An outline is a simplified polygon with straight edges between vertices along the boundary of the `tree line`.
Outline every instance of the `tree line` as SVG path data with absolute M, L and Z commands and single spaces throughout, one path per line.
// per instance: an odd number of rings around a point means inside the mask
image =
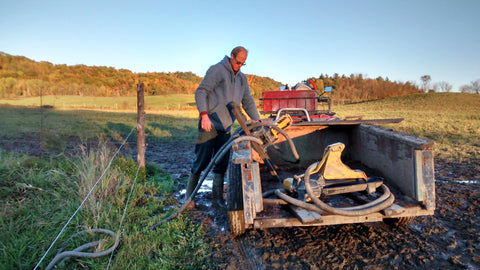
M 417 86 L 410 82 L 393 82 L 386 78 L 378 77 L 374 79 L 370 78 L 366 78 L 361 74 L 351 74 L 350 76 L 342 75 L 335 73 L 332 77 L 327 74 L 322 74 L 317 78 L 309 78 L 307 81 L 316 85 L 316 89 L 323 89 L 328 86 L 332 86 L 332 92 L 329 94 L 334 102 L 342 102 L 347 103 L 381 99 L 389 97 L 405 95 L 424 92 Z
M 141 82 L 145 84 L 146 95 L 187 94 L 193 94 L 203 78 L 191 72 L 157 72 L 137 73 L 124 69 L 116 69 L 112 67 L 77 65 L 54 64 L 45 61 L 37 62 L 22 56 L 13 56 L 0 51 L 0 98 L 27 97 L 46 95 L 114 96 L 136 96 L 136 85 Z M 325 87 L 330 86 L 334 89 L 329 95 L 335 102 L 356 102 L 410 94 L 425 91 L 411 82 L 394 82 L 386 78 L 379 77 L 374 79 L 366 78 L 361 74 L 341 75 L 336 73 L 331 76 L 322 73 L 316 78 L 307 78 L 306 81 L 314 84 L 321 93 Z M 256 98 L 260 98 L 264 91 L 278 90 L 282 84 L 270 78 L 253 75 L 247 75 L 251 91 Z
M 431 79 L 431 75 L 425 75 L 420 78 L 422 82 L 422 89 L 426 92 L 450 92 L 452 88 L 452 85 L 444 81 L 439 82 L 431 85 L 430 83 Z M 474 81 L 471 81 L 469 85 L 467 84 L 460 86 L 459 91 L 462 93 L 467 93 L 480 94 L 480 79 L 478 79 Z
M 94 96 L 135 96 L 137 83 L 144 82 L 146 95 L 187 94 L 193 94 L 203 78 L 191 72 L 157 72 L 137 73 L 124 69 L 116 69 L 112 67 L 97 66 L 54 64 L 45 61 L 37 62 L 22 56 L 13 56 L 0 51 L 0 98 L 27 97 L 45 95 L 71 95 Z M 247 75 L 252 92 L 257 96 L 266 90 L 278 88 L 281 84 L 270 78 L 251 75 Z

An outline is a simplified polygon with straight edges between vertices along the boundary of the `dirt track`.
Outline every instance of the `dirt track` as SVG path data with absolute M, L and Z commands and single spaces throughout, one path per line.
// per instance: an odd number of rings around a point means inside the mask
M 228 235 L 227 213 L 211 209 L 210 204 L 209 193 L 197 196 L 197 207 L 189 214 L 196 220 L 202 223 L 211 237 L 210 244 L 215 251 L 209 258 L 209 262 L 217 264 L 219 269 L 480 269 L 480 164 L 453 164 L 435 160 L 436 195 L 436 210 L 434 216 L 420 217 L 403 228 L 393 228 L 381 222 L 374 223 L 300 228 L 280 228 L 264 230 L 249 230 L 244 236 L 234 239 Z M 193 155 L 193 145 L 183 144 L 158 144 L 149 146 L 147 153 L 147 160 L 158 164 L 177 179 L 187 179 Z
M 197 196 L 197 207 L 188 213 L 192 218 L 203 225 L 209 236 L 209 243 L 214 251 L 206 260 L 211 265 L 217 265 L 219 269 L 480 269 L 480 164 L 453 164 L 435 160 L 436 198 L 437 207 L 434 216 L 418 218 L 405 227 L 394 229 L 382 223 L 376 223 L 298 228 L 280 228 L 264 230 L 249 230 L 244 236 L 234 239 L 228 235 L 227 213 L 210 208 L 210 193 L 203 193 Z M 146 153 L 147 162 L 154 162 L 177 179 L 186 179 L 188 175 L 193 155 L 193 145 L 179 143 L 149 144 Z M 11 151 L 29 151 L 32 140 L 0 140 L 0 148 Z

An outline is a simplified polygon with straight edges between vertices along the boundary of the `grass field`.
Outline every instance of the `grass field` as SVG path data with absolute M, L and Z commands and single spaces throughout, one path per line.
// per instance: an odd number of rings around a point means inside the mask
M 33 269 L 45 253 L 69 218 L 75 211 L 104 170 L 112 154 L 103 144 L 96 151 L 85 151 L 78 157 L 55 156 L 41 159 L 29 156 L 10 153 L 1 153 L 0 172 L 0 269 Z M 146 174 L 141 173 L 134 187 L 127 214 L 122 224 L 121 243 L 111 263 L 111 269 L 151 269 L 200 268 L 204 266 L 203 259 L 210 251 L 209 246 L 204 243 L 202 239 L 204 232 L 199 224 L 193 224 L 185 215 L 173 220 L 158 230 L 147 231 L 146 229 L 174 211 L 171 206 L 175 201 L 169 196 L 174 190 L 174 180 L 154 167 L 148 165 Z M 47 256 L 39 269 L 44 269 L 53 258 L 61 244 L 77 232 L 97 228 L 104 228 L 115 232 L 119 229 L 122 214 L 136 175 L 136 165 L 131 159 L 116 158 L 112 166 L 106 173 L 81 209 L 69 224 L 52 251 Z M 109 261 L 109 255 L 98 259 L 82 258 L 59 264 L 61 269 L 105 269 Z M 66 250 L 71 250 L 86 243 L 99 239 L 99 235 L 87 234 L 75 238 L 66 245 Z M 103 237 L 106 241 L 101 244 L 98 251 L 104 250 L 113 245 L 114 239 Z
M 121 142 L 136 125 L 135 98 L 44 97 L 43 103 L 51 106 L 47 108 L 38 108 L 40 99 L 0 100 L 0 120 L 0 140 L 41 141 L 44 149 L 53 153 L 42 158 L 11 152 L 0 151 L 0 269 L 33 269 L 67 220 L 79 205 L 89 189 L 107 166 L 113 154 L 102 140 L 112 140 Z M 175 179 L 149 163 L 146 170 L 138 178 L 124 223 L 121 237 L 122 241 L 111 264 L 112 269 L 188 269 L 209 268 L 204 259 L 212 254 L 212 249 L 204 240 L 205 233 L 200 225 L 192 223 L 187 216 L 182 216 L 153 232 L 144 229 L 174 211 L 171 195 L 175 188 Z M 480 167 L 480 96 L 471 94 L 443 93 L 439 94 L 421 94 L 333 107 L 339 118 L 362 115 L 364 119 L 381 118 L 404 118 L 403 122 L 386 126 L 393 129 L 434 140 L 435 144 L 435 158 L 470 166 Z M 121 214 L 125 205 L 136 174 L 136 163 L 124 156 L 115 160 L 80 213 L 73 220 L 57 244 L 55 249 L 76 231 L 92 228 L 107 228 L 115 231 L 119 226 Z M 192 108 L 193 96 L 147 97 L 146 132 L 148 142 L 174 142 L 179 140 L 193 144 L 196 136 L 197 112 Z M 109 256 L 103 258 L 70 260 L 63 263 L 61 267 L 70 269 L 91 268 L 106 268 Z M 72 139 L 82 143 L 92 138 L 99 143 L 97 148 L 87 148 L 81 144 L 77 156 L 65 155 L 66 141 Z M 72 248 L 94 237 L 88 235 L 70 242 L 68 247 Z M 57 250 L 48 254 L 40 268 L 44 269 Z M 106 241 L 105 247 L 112 245 L 112 241 Z
M 366 118 L 404 118 L 404 121 L 398 124 L 387 125 L 388 127 L 397 130 L 410 134 L 430 139 L 435 142 L 435 157 L 457 162 L 478 163 L 480 156 L 480 95 L 453 93 L 431 93 L 429 94 L 419 94 L 349 105 L 341 106 L 337 109 L 338 115 L 342 118 L 349 115 L 362 115 Z
M 137 106 L 137 97 L 101 97 L 79 96 L 43 96 L 42 98 L 38 97 L 34 97 L 11 99 L 0 99 L 0 104 L 6 104 L 18 106 L 35 107 L 39 107 L 40 104 L 61 109 L 63 108 L 72 109 L 87 109 L 110 110 L 127 110 L 129 111 L 136 110 Z M 187 110 L 195 108 L 195 101 L 193 95 L 179 94 L 177 95 L 151 96 L 146 96 L 145 99 L 146 110 Z
M 365 119 L 382 118 L 405 118 L 402 123 L 387 126 L 390 128 L 414 135 L 434 140 L 436 144 L 435 156 L 451 160 L 466 161 L 479 159 L 479 148 L 480 106 L 480 95 L 456 93 L 431 93 L 429 94 L 418 94 L 348 105 L 333 106 L 333 109 L 341 119 L 347 116 L 361 116 Z M 136 97 L 111 97 L 45 96 L 42 104 L 54 107 L 50 109 L 39 109 L 40 98 L 32 98 L 9 100 L 0 100 L 0 104 L 5 104 L 0 113 L 0 137 L 21 137 L 27 134 L 40 134 L 42 116 L 44 121 L 42 131 L 55 138 L 75 136 L 84 139 L 106 135 L 112 138 L 122 138 L 136 125 Z M 162 96 L 145 97 L 146 109 L 146 131 L 147 139 L 155 141 L 176 140 L 193 141 L 195 137 L 196 119 L 198 114 L 195 108 L 193 95 L 170 95 Z

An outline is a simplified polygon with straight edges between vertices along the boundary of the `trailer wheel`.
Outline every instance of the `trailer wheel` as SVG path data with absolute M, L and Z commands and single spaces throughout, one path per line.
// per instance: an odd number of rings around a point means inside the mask
M 413 218 L 415 217 L 400 217 L 398 218 L 387 218 L 383 220 L 384 222 L 385 223 L 390 226 L 395 228 L 400 227 L 406 226 L 408 224 L 415 219 Z
M 230 231 L 231 235 L 235 237 L 240 235 L 244 233 L 246 229 L 245 228 L 244 217 L 243 196 L 242 183 L 241 168 L 241 164 L 234 164 L 230 162 L 228 169 L 227 196 L 226 196 L 228 215 L 229 215 Z

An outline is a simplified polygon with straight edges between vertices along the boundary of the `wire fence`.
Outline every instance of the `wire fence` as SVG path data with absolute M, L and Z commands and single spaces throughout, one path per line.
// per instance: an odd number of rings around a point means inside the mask
M 138 125 L 131 130 L 123 142 L 118 148 L 112 157 L 102 173 L 83 200 L 77 209 L 67 221 L 40 260 L 37 264 L 34 269 L 38 268 L 64 232 L 65 230 L 73 219 L 82 208 L 86 202 L 93 192 L 95 188 L 98 184 L 104 177 L 107 172 L 110 168 L 113 161 L 119 153 L 122 148 L 127 142 L 133 131 L 137 129 Z M 123 212 L 119 226 L 116 235 L 112 235 L 115 239 L 115 245 L 108 250 L 104 251 L 101 256 L 111 254 L 108 264 L 107 269 L 109 269 L 110 265 L 113 255 L 115 249 L 118 244 L 120 235 L 121 228 L 127 211 L 128 205 L 134 189 L 138 176 L 141 166 L 137 166 L 137 170 L 136 175 L 134 180 L 126 203 Z M 47 268 L 48 269 L 52 268 L 55 264 L 57 262 L 64 257 L 95 257 L 93 256 L 85 255 L 90 253 L 81 252 L 81 250 L 85 249 L 93 245 L 93 243 L 98 244 L 97 241 L 79 247 L 72 252 L 59 253 L 52 261 Z M 106 233 L 100 229 L 99 228 L 100 232 Z M 105 232 L 108 234 L 111 234 L 109 232 Z M 79 254 L 73 253 L 73 252 L 77 252 Z

